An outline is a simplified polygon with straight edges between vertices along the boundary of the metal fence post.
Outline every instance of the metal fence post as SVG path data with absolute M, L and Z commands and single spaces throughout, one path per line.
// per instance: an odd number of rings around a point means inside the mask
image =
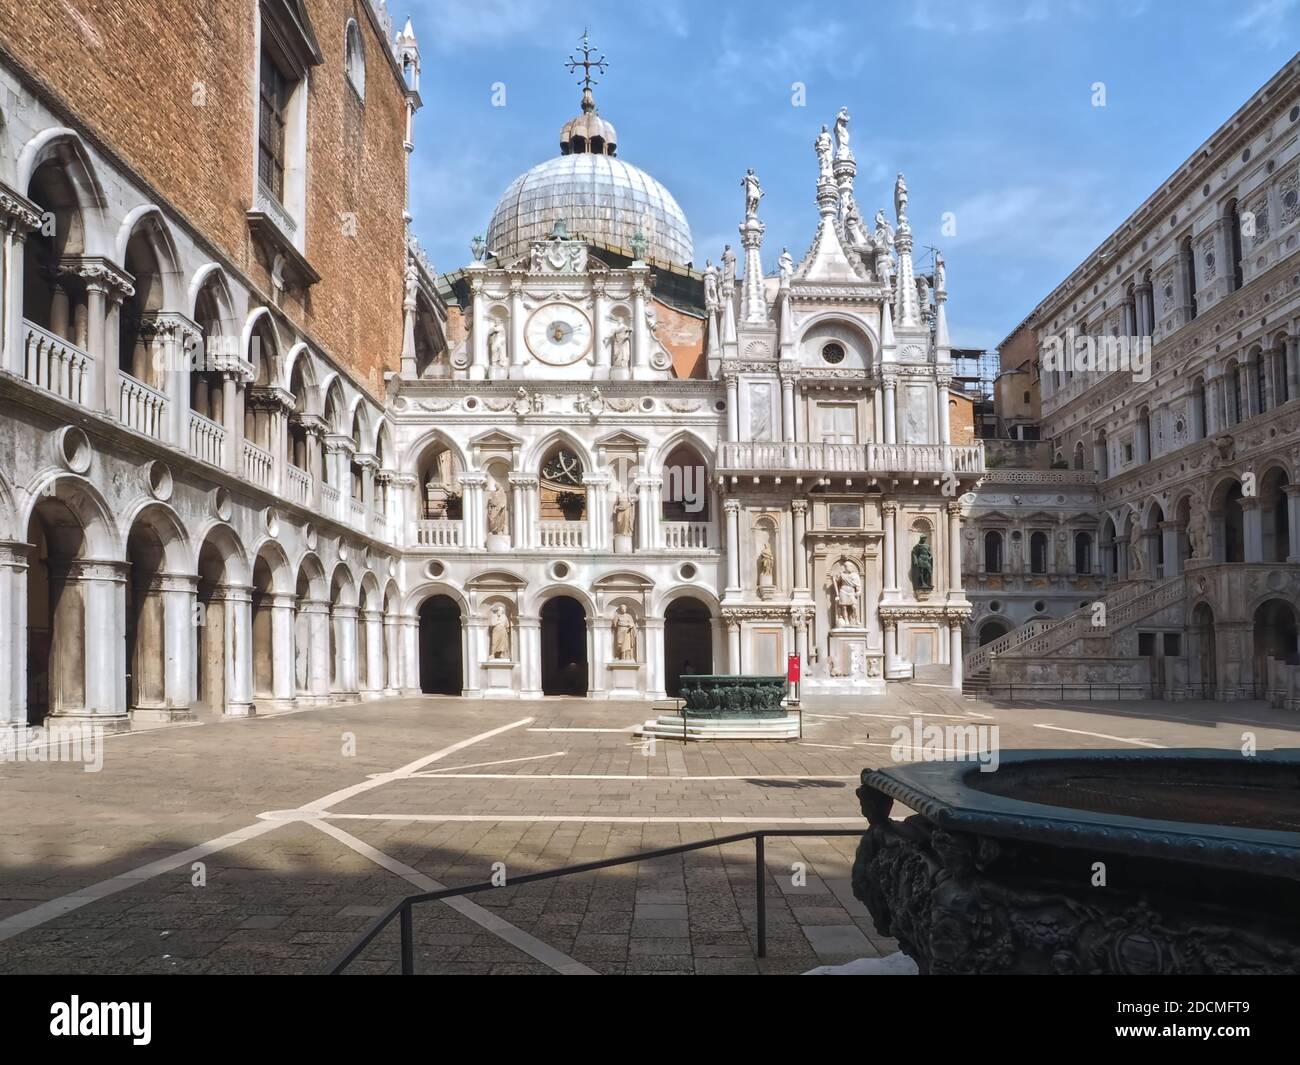
M 766 958 L 766 926 L 764 837 L 761 832 L 755 835 L 755 865 L 756 885 L 758 958 Z
M 401 969 L 402 975 L 414 975 L 413 932 L 412 907 L 407 903 L 402 906 L 400 913 L 401 959 Z

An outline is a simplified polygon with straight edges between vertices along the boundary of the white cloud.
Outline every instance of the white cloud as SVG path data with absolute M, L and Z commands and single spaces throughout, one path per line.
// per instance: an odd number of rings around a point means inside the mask
M 1288 25 L 1288 14 L 1295 9 L 1298 0 L 1255 0 L 1247 4 L 1231 25 L 1235 32 L 1260 32 L 1280 35 L 1295 29 Z
M 445 51 L 471 44 L 498 44 L 516 38 L 534 39 L 540 27 L 551 22 L 551 0 L 475 0 L 470 6 L 451 0 L 413 0 L 417 7 L 412 17 L 421 49 Z

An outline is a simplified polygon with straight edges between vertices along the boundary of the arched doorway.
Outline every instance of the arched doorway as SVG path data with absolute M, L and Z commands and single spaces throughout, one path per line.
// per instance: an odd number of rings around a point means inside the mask
M 27 632 L 27 724 L 40 726 L 48 715 L 62 708 L 73 708 L 85 705 L 84 606 L 79 586 L 67 578 L 83 554 L 84 536 L 77 518 L 64 503 L 54 500 L 43 500 L 32 514 L 26 539 L 32 546 L 28 573 Z
M 541 609 L 541 663 L 542 687 L 544 695 L 586 695 L 588 688 L 587 628 L 585 611 L 581 604 L 569 596 L 558 596 L 549 600 Z
M 1253 621 L 1253 649 L 1255 693 L 1258 698 L 1263 696 L 1269 682 L 1269 659 L 1292 665 L 1300 664 L 1300 655 L 1297 648 L 1297 618 L 1295 608 L 1289 603 L 1280 599 L 1268 599 L 1256 609 Z
M 664 649 L 664 671 L 666 690 L 669 696 L 680 695 L 680 676 L 692 674 L 711 674 L 713 670 L 712 621 L 708 606 L 690 596 L 673 600 L 665 612 Z
M 978 646 L 983 646 L 1001 637 L 1011 631 L 1008 623 L 1000 619 L 990 619 L 979 628 Z
M 1213 699 L 1217 688 L 1217 669 L 1215 619 L 1212 608 L 1207 603 L 1201 603 L 1194 609 L 1192 617 L 1192 637 L 1194 644 L 1194 656 L 1199 662 L 1199 676 L 1193 678 L 1193 683 L 1199 684 L 1201 698 Z
M 252 602 L 252 674 L 254 699 L 266 700 L 272 698 L 274 686 L 272 588 L 272 578 L 269 565 L 265 558 L 259 556 L 254 564 Z
M 196 692 L 198 700 L 209 712 L 223 713 L 226 703 L 226 629 L 225 562 L 216 544 L 209 540 L 202 545 L 199 556 L 197 593 L 199 633 L 196 643 Z
M 166 706 L 165 645 L 165 610 L 159 579 L 164 570 L 164 548 L 156 532 L 143 522 L 137 522 L 129 534 L 127 546 L 129 577 L 125 587 L 126 602 L 125 621 L 127 675 L 127 706 L 132 710 L 161 710 Z
M 422 693 L 430 694 L 461 695 L 463 687 L 462 622 L 460 607 L 453 598 L 445 595 L 436 595 L 424 601 L 419 610 L 420 683 Z

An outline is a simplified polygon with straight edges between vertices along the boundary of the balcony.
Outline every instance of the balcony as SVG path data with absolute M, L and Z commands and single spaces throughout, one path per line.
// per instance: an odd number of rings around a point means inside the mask
M 559 521 L 551 520 L 537 522 L 538 538 L 538 547 L 542 549 L 582 549 L 586 547 L 588 524 L 584 521 Z
M 29 321 L 23 320 L 25 378 L 30 383 L 79 405 L 87 405 L 91 370 L 94 361 L 91 355 L 55 334 Z
M 416 543 L 422 547 L 449 548 L 459 548 L 463 546 L 463 522 L 458 519 L 427 519 L 416 522 Z
M 166 394 L 121 371 L 119 391 L 119 417 L 121 422 L 130 428 L 156 439 L 162 439 L 168 402 Z
M 898 444 L 851 444 L 808 442 L 775 441 L 771 442 L 725 442 L 720 446 L 719 471 L 730 474 L 787 473 L 816 476 L 828 474 L 850 474 L 874 476 L 913 476 L 919 474 L 940 474 L 946 472 L 977 474 L 984 472 L 984 445 Z
M 196 459 L 222 468 L 225 463 L 225 429 L 220 425 L 197 412 L 191 411 L 189 426 L 189 451 Z
M 709 549 L 710 532 L 710 522 L 700 522 L 664 521 L 662 525 L 663 539 L 664 550 L 696 551 Z
M 293 465 L 288 465 L 286 469 L 286 492 L 291 501 L 303 506 L 308 506 L 311 496 L 311 477 L 307 472 Z
M 245 477 L 249 482 L 265 489 L 270 489 L 272 485 L 272 477 L 273 463 L 272 456 L 268 452 L 249 441 L 245 441 L 243 448 L 243 472 Z

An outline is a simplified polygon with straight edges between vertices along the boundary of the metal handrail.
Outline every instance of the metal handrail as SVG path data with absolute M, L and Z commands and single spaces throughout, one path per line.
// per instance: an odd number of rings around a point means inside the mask
M 327 975 L 339 975 L 396 917 L 400 917 L 401 975 L 414 975 L 414 945 L 412 907 L 417 904 L 532 883 L 749 840 L 755 841 L 755 873 L 756 885 L 758 958 L 766 958 L 765 841 L 767 837 L 806 837 L 863 836 L 865 829 L 794 829 L 785 831 L 759 830 L 638 853 L 618 858 L 605 859 L 517 877 L 504 884 L 487 882 L 407 896 L 394 903 L 331 964 Z

